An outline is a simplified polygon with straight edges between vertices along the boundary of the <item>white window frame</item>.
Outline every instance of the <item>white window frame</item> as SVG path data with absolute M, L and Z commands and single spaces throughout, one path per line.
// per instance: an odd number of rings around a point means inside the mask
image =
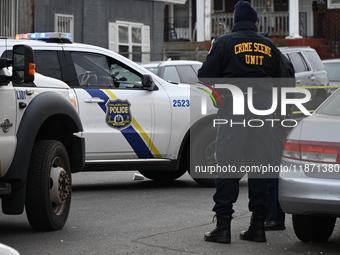
M 54 25 L 55 29 L 54 30 L 55 32 L 59 32 L 70 33 L 71 35 L 71 40 L 73 40 L 74 28 L 74 16 L 65 14 L 56 13 L 55 16 L 55 20 Z M 60 26 L 57 24 L 61 21 L 66 23 L 66 25 Z
M 3 37 L 7 38 L 10 37 L 14 37 L 17 32 L 17 19 L 16 21 L 17 14 L 16 9 L 17 11 L 16 5 L 17 7 L 17 1 L 11 0 L 0 0 L 0 38 Z
M 144 23 L 140 23 L 121 21 L 117 21 L 115 22 L 109 22 L 109 49 L 115 52 L 119 52 L 119 46 L 128 46 L 128 51 L 129 53 L 128 58 L 132 60 L 133 46 L 141 46 L 142 57 L 141 55 L 142 62 L 149 62 L 150 60 L 150 54 L 150 27 L 143 24 Z M 119 26 L 128 27 L 128 43 L 121 43 L 119 39 Z M 141 43 L 132 43 L 132 28 L 141 28 Z
M 328 8 L 331 9 L 340 9 L 340 1 L 338 0 L 328 0 Z

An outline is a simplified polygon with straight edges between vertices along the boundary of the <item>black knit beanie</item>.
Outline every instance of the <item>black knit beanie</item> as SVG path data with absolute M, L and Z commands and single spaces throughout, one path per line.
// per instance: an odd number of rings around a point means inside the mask
M 240 21 L 243 20 L 248 20 L 254 22 L 252 23 L 256 23 L 259 20 L 257 12 L 250 4 L 249 2 L 245 1 L 240 1 L 236 3 L 234 9 L 234 22 L 235 24 Z

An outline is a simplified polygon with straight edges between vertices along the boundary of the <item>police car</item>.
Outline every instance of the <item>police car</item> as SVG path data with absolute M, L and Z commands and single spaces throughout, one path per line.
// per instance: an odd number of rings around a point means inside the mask
M 216 116 L 217 110 L 214 106 L 216 100 L 210 87 L 200 84 L 173 84 L 167 82 L 141 66 L 118 54 L 103 48 L 85 44 L 73 43 L 69 40 L 70 35 L 62 33 L 34 33 L 17 35 L 17 39 L 7 40 L 6 47 L 3 41 L 0 45 L 0 55 L 5 56 L 10 53 L 9 47 L 16 44 L 23 43 L 32 47 L 35 55 L 36 71 L 44 75 L 61 80 L 73 89 L 75 96 L 75 104 L 82 121 L 84 131 L 81 135 L 85 137 L 86 149 L 86 165 L 83 171 L 137 170 L 147 178 L 164 181 L 177 179 L 189 170 L 191 175 L 198 183 L 211 185 L 214 176 L 203 171 L 203 175 L 193 173 L 194 167 L 190 170 L 190 166 L 204 166 L 207 162 L 214 163 L 214 151 L 215 129 L 212 121 Z

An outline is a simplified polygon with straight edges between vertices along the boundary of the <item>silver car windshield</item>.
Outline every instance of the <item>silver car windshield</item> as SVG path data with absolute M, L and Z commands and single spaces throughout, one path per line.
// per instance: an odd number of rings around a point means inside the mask
M 335 63 L 325 63 L 324 65 L 326 69 L 328 76 L 331 81 L 336 81 L 340 80 L 339 64 Z

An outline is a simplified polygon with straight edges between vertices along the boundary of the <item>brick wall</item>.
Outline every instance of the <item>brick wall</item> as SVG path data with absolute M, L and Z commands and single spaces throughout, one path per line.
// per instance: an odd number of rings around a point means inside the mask
M 340 9 L 328 9 L 327 6 L 327 1 L 323 1 L 326 3 L 322 4 L 317 4 L 317 9 L 314 13 L 314 33 L 315 37 L 322 38 L 334 38 L 339 35 L 340 27 Z
M 316 49 L 322 59 L 339 57 L 340 45 L 340 9 L 327 9 L 327 1 L 323 1 L 326 3 L 313 5 L 317 8 L 314 11 L 314 38 L 324 38 L 328 41 L 323 44 L 316 47 Z

